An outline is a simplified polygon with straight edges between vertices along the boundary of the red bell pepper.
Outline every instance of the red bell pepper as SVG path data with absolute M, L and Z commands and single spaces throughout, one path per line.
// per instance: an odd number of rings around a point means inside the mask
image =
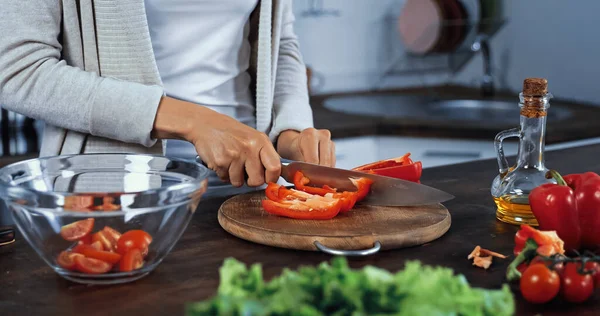
M 375 162 L 354 168 L 351 170 L 374 174 L 396 178 L 419 183 L 422 172 L 422 164 L 420 161 L 414 162 L 410 159 L 410 153 L 406 153 L 405 155 L 397 158 Z
M 600 246 L 600 235 L 598 231 L 600 227 L 600 176 L 592 172 L 568 175 L 563 178 L 557 171 L 551 171 L 547 173 L 548 178 L 552 177 L 556 180 L 557 184 L 546 184 L 536 187 L 530 194 L 529 199 L 532 212 L 540 225 L 540 229 L 557 231 L 558 236 L 565 241 L 565 248 L 570 251 L 582 248 L 590 250 L 598 250 Z
M 566 175 L 564 179 L 567 185 L 572 188 L 578 213 L 579 225 L 581 232 L 581 244 L 583 248 L 596 251 L 600 246 L 600 176 L 593 172 L 585 172 L 587 173 Z
M 556 171 L 550 171 L 548 175 L 554 177 L 558 184 L 549 183 L 541 185 L 535 188 L 530 192 L 529 201 L 532 212 L 536 218 L 540 229 L 547 231 L 556 231 L 558 235 L 565 243 L 565 248 L 567 251 L 578 250 L 580 247 L 580 239 L 581 235 L 578 214 L 578 209 L 575 196 L 573 191 Z

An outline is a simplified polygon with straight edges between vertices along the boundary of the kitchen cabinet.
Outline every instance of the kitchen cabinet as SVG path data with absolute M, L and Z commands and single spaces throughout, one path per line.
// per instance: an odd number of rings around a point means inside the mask
M 424 168 L 428 168 L 496 157 L 493 140 L 448 139 L 395 136 L 365 136 L 359 137 L 336 139 L 337 167 L 347 169 L 379 160 L 393 158 L 404 155 L 407 151 L 411 153 L 411 158 L 416 161 L 422 161 Z M 510 142 L 506 141 L 504 146 L 506 155 L 517 155 L 518 142 Z

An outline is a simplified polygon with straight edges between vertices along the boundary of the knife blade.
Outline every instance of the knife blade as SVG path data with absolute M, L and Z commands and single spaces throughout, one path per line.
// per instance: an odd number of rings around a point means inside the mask
M 282 160 L 282 166 L 281 177 L 288 182 L 293 183 L 293 177 L 296 172 L 300 171 L 309 179 L 312 186 L 320 186 L 327 185 L 342 190 L 355 191 L 356 187 L 352 183 L 349 178 L 356 178 L 365 177 L 373 180 L 370 193 L 360 204 L 370 205 L 391 206 L 412 206 L 433 204 L 445 202 L 454 198 L 451 194 L 425 185 L 400 179 L 342 169 L 328 167 L 296 161 Z

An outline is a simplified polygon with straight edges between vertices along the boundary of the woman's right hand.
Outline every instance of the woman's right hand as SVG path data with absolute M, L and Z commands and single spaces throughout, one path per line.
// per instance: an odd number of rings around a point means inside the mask
M 243 124 L 232 118 L 202 106 L 164 96 L 157 113 L 154 125 L 153 136 L 162 139 L 174 138 L 187 140 L 194 145 L 201 159 L 224 181 L 228 181 L 235 187 L 243 186 L 247 174 L 247 184 L 254 187 L 269 182 L 277 182 L 281 171 L 280 157 L 267 135 Z

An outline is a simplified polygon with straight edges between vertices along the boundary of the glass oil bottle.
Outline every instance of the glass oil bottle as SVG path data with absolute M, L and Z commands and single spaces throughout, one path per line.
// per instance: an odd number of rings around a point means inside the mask
M 499 169 L 499 174 L 492 183 L 491 192 L 497 207 L 496 218 L 501 221 L 513 224 L 528 224 L 534 226 L 539 225 L 529 206 L 529 194 L 532 189 L 544 183 L 554 183 L 554 179 L 546 179 L 545 175 L 548 170 L 545 166 L 544 155 L 547 113 L 550 106 L 549 100 L 553 97 L 547 90 L 548 84 L 546 79 L 540 78 L 526 78 L 523 84 L 523 91 L 519 94 L 520 120 L 520 127 L 503 131 L 496 135 L 495 144 Z M 516 165 L 509 167 L 503 148 L 503 141 L 510 137 L 519 137 L 519 142 Z

